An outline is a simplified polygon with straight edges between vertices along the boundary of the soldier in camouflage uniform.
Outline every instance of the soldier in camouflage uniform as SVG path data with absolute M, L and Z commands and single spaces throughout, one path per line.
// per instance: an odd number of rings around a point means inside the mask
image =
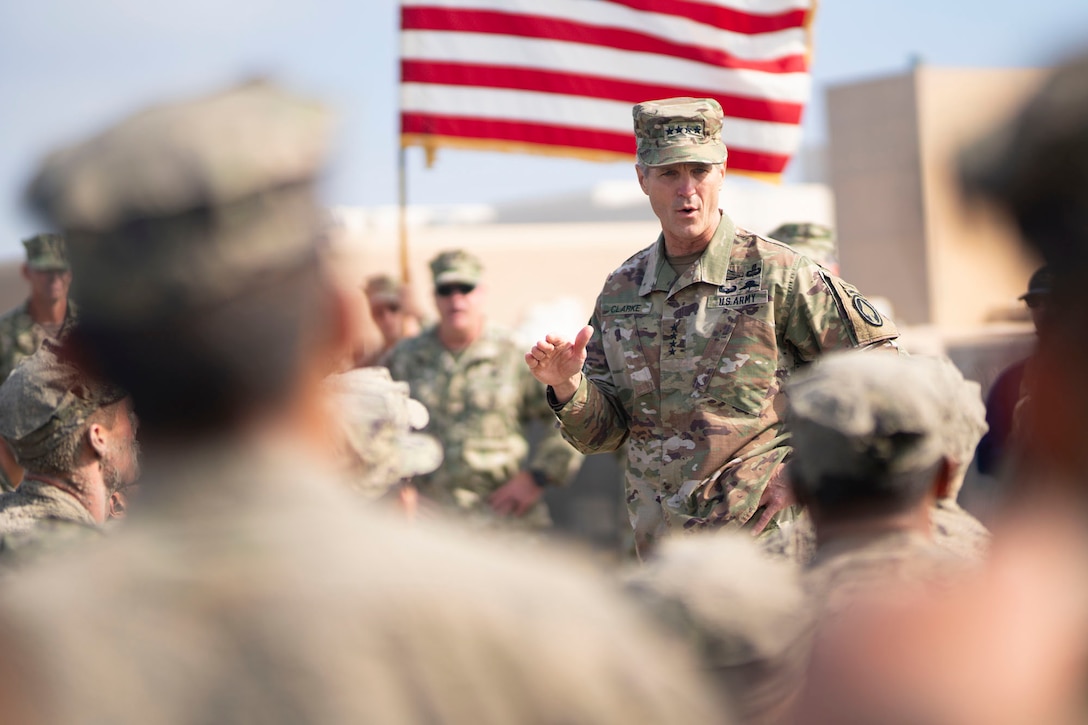
M 27 472 L 18 490 L 0 496 L 0 535 L 4 552 L 29 547 L 32 543 L 80 538 L 87 528 L 98 528 L 106 522 L 117 503 L 118 492 L 136 482 L 139 472 L 136 426 L 130 399 L 119 388 L 93 379 L 71 363 L 59 358 L 53 342 L 47 340 L 37 352 L 19 363 L 0 389 L 0 435 L 9 443 Z
M 542 388 L 522 363 L 522 350 L 510 332 L 486 323 L 483 313 L 482 263 L 468 252 L 457 250 L 441 253 L 431 263 L 439 322 L 418 336 L 399 342 L 385 361 L 394 379 L 409 382 L 412 397 L 423 403 L 431 416 L 426 431 L 443 443 L 444 463 L 436 472 L 412 479 L 424 498 L 491 523 L 496 514 L 517 525 L 540 528 L 551 523 L 541 496 L 546 487 L 567 484 L 582 459 L 580 454 L 560 438 Z M 542 421 L 542 435 L 530 458 L 527 428 L 534 421 Z
M 789 381 L 787 419 L 794 449 L 788 472 L 798 499 L 806 505 L 815 525 L 817 545 L 804 577 L 813 611 L 823 617 L 838 613 L 860 594 L 877 591 L 880 586 L 941 579 L 967 564 L 934 543 L 932 515 L 937 501 L 949 494 L 958 463 L 949 456 L 944 419 L 947 385 L 930 359 L 871 355 L 848 352 L 828 356 Z
M 47 162 L 30 192 L 38 207 L 68 231 L 82 317 L 70 344 L 133 395 L 140 412 L 145 461 L 140 504 L 117 533 L 94 547 L 25 572 L 17 587 L 0 587 L 0 722 L 196 725 L 203 723 L 415 723 L 546 724 L 720 722 L 721 703 L 707 690 L 692 658 L 656 632 L 595 574 L 547 551 L 535 551 L 530 567 L 514 542 L 478 541 L 480 534 L 374 514 L 330 470 L 327 412 L 320 385 L 350 344 L 352 304 L 326 268 L 318 239 L 322 216 L 315 200 L 315 177 L 332 133 L 332 118 L 321 107 L 261 82 L 211 96 L 145 110 Z
M 525 359 L 538 379 L 550 386 L 548 395 L 565 437 L 584 453 L 610 451 L 627 441 L 627 497 L 637 548 L 643 556 L 670 529 L 747 525 L 758 534 L 790 504 L 781 468 L 790 450 L 781 420 L 784 401 L 778 393 L 791 370 L 831 349 L 893 345 L 898 331 L 857 290 L 783 244 L 759 237 L 736 226 L 717 206 L 727 152 L 721 140 L 722 110 L 713 99 L 671 99 L 640 104 L 634 107 L 638 179 L 663 227 L 657 242 L 628 259 L 606 281 L 589 324 L 572 342 L 554 335 L 536 344 Z
M 56 339 L 64 325 L 75 317 L 75 311 L 67 297 L 72 278 L 63 236 L 55 234 L 39 234 L 23 241 L 27 258 L 20 271 L 30 286 L 30 296 L 22 304 L 0 316 L 0 384 L 8 377 L 18 362 L 34 353 L 46 339 Z M 12 491 L 21 474 L 9 449 L 0 443 L 0 491 Z
M 944 453 L 952 466 L 950 481 L 945 495 L 936 500 L 930 513 L 933 540 L 936 545 L 950 554 L 976 563 L 983 559 L 989 547 L 990 533 L 980 521 L 958 504 L 957 498 L 972 460 L 974 449 L 987 427 L 978 383 L 965 380 L 959 370 L 946 358 L 917 357 L 914 363 L 928 385 L 937 387 L 939 393 L 936 397 L 937 421 L 941 427 L 940 439 L 945 445 Z M 764 552 L 776 558 L 788 559 L 803 567 L 812 559 L 816 549 L 816 536 L 810 515 L 804 514 L 795 521 L 760 539 L 759 543 Z

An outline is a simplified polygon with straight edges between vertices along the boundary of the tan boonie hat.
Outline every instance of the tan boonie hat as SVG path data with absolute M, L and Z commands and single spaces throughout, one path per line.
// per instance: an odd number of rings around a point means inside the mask
M 910 357 L 861 351 L 831 353 L 793 376 L 787 384 L 787 424 L 792 434 L 793 455 L 791 466 L 809 486 L 815 486 L 824 478 L 857 478 L 877 469 L 893 474 L 921 471 L 942 459 L 949 451 L 945 413 L 947 385 L 942 382 L 939 371 L 932 361 Z
M 65 231 L 73 268 L 79 281 L 74 295 L 86 320 L 107 319 L 116 324 L 142 323 L 237 297 L 240 290 L 314 256 L 326 220 L 315 200 L 313 185 L 331 142 L 332 118 L 321 106 L 289 94 L 266 82 L 255 82 L 195 100 L 153 107 L 129 118 L 81 144 L 55 152 L 46 159 L 27 192 L 31 205 Z
M 721 136 L 723 113 L 718 101 L 708 98 L 679 97 L 636 104 L 633 109 L 634 127 L 637 144 L 637 158 L 641 164 L 651 167 L 688 162 L 698 162 L 715 164 L 725 162 L 728 152 Z
M 463 250 L 454 250 L 441 253 L 430 263 L 435 287 L 446 284 L 465 284 L 474 286 L 478 284 L 482 276 L 483 267 L 481 261 L 473 255 Z
M 418 432 L 428 424 L 429 416 L 423 404 L 409 397 L 409 384 L 393 380 L 386 368 L 371 367 L 355 369 L 326 378 L 325 385 L 334 419 L 357 464 L 351 468 L 349 484 L 370 498 L 377 498 L 400 480 L 434 471 L 441 464 L 443 453 L 438 441 L 429 435 Z
M 41 457 L 53 449 L 86 421 L 89 416 L 99 409 L 117 402 L 125 397 L 125 392 L 116 386 L 96 380 L 69 363 L 58 358 L 55 345 L 47 340 L 35 354 L 22 360 L 0 387 L 0 434 L 12 447 L 20 461 Z
M 39 234 L 22 241 L 22 243 L 26 251 L 26 264 L 30 269 L 39 270 L 60 270 L 67 271 L 69 267 L 66 242 L 62 235 L 54 234 Z
M 368 278 L 364 287 L 364 291 L 366 295 L 374 300 L 389 303 L 399 303 L 401 299 L 401 283 L 389 275 L 381 274 Z

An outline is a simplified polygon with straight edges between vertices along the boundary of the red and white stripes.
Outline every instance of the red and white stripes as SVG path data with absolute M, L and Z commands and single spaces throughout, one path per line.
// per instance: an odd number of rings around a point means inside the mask
M 674 96 L 707 96 L 719 99 L 727 116 L 723 129 L 731 170 L 773 176 L 779 174 L 799 145 L 801 113 L 810 93 L 807 28 L 815 0 L 446 0 L 402 0 L 401 121 L 404 145 L 500 148 L 611 159 L 634 158 L 631 106 L 641 101 Z

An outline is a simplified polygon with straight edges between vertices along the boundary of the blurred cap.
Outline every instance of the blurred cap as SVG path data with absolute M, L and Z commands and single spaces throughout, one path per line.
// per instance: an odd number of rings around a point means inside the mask
M 1018 298 L 1022 301 L 1030 298 L 1048 295 L 1051 293 L 1054 281 L 1053 275 L 1045 265 L 1034 272 L 1030 278 L 1027 291 Z
M 402 287 L 401 283 L 391 276 L 384 274 L 373 276 L 367 279 L 364 289 L 366 295 L 373 300 L 389 303 L 397 303 L 401 302 Z
M 379 495 L 402 479 L 433 472 L 441 464 L 443 455 L 439 442 L 429 435 L 418 432 L 427 425 L 429 418 L 426 407 L 410 397 L 408 384 L 393 380 L 385 367 L 356 368 L 328 377 L 324 383 L 333 407 L 334 415 L 347 444 L 358 459 L 358 475 L 353 482 L 356 488 Z
M 861 351 L 828 354 L 808 368 L 798 372 L 788 383 L 788 424 L 792 433 L 793 457 L 791 465 L 809 487 L 816 487 L 823 478 L 860 479 L 876 474 L 896 474 L 924 470 L 946 456 L 944 404 L 933 363 L 911 357 Z
M 708 98 L 680 97 L 639 103 L 633 107 L 634 128 L 637 144 L 637 159 L 644 165 L 650 167 L 689 162 L 697 162 L 715 164 L 725 162 L 728 150 L 721 138 L 723 111 L 718 101 Z
M 771 238 L 788 244 L 804 255 L 825 266 L 832 266 L 838 264 L 838 255 L 837 244 L 834 232 L 831 227 L 822 224 L 806 222 L 800 223 L 792 222 L 781 225 L 767 235 Z
M 445 284 L 453 284 L 459 283 L 476 286 L 482 278 L 483 265 L 478 258 L 464 250 L 453 250 L 441 253 L 431 261 L 430 266 L 434 279 L 435 287 Z
M 12 447 L 20 461 L 39 457 L 48 453 L 75 431 L 98 409 L 120 401 L 126 395 L 122 389 L 95 379 L 58 356 L 58 348 L 50 341 L 46 341 L 36 353 L 22 360 L 0 387 L 0 434 Z
M 26 264 L 29 268 L 37 270 L 57 270 L 68 271 L 69 265 L 67 247 L 64 237 L 58 234 L 39 234 L 22 241 L 26 254 Z
M 255 82 L 203 98 L 153 107 L 130 117 L 85 142 L 55 152 L 45 159 L 27 192 L 29 204 L 65 232 L 77 283 L 73 293 L 86 318 L 138 323 L 228 298 L 258 278 L 293 266 L 314 255 L 325 218 L 314 201 L 313 184 L 329 147 L 331 117 L 322 107 L 289 94 L 267 82 Z

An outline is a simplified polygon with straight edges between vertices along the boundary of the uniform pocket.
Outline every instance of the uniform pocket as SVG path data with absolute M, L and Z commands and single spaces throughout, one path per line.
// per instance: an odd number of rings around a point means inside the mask
M 745 314 L 738 314 L 729 339 L 711 374 L 705 390 L 706 397 L 748 414 L 759 415 L 765 405 L 777 367 L 777 345 L 774 327 L 766 322 Z

